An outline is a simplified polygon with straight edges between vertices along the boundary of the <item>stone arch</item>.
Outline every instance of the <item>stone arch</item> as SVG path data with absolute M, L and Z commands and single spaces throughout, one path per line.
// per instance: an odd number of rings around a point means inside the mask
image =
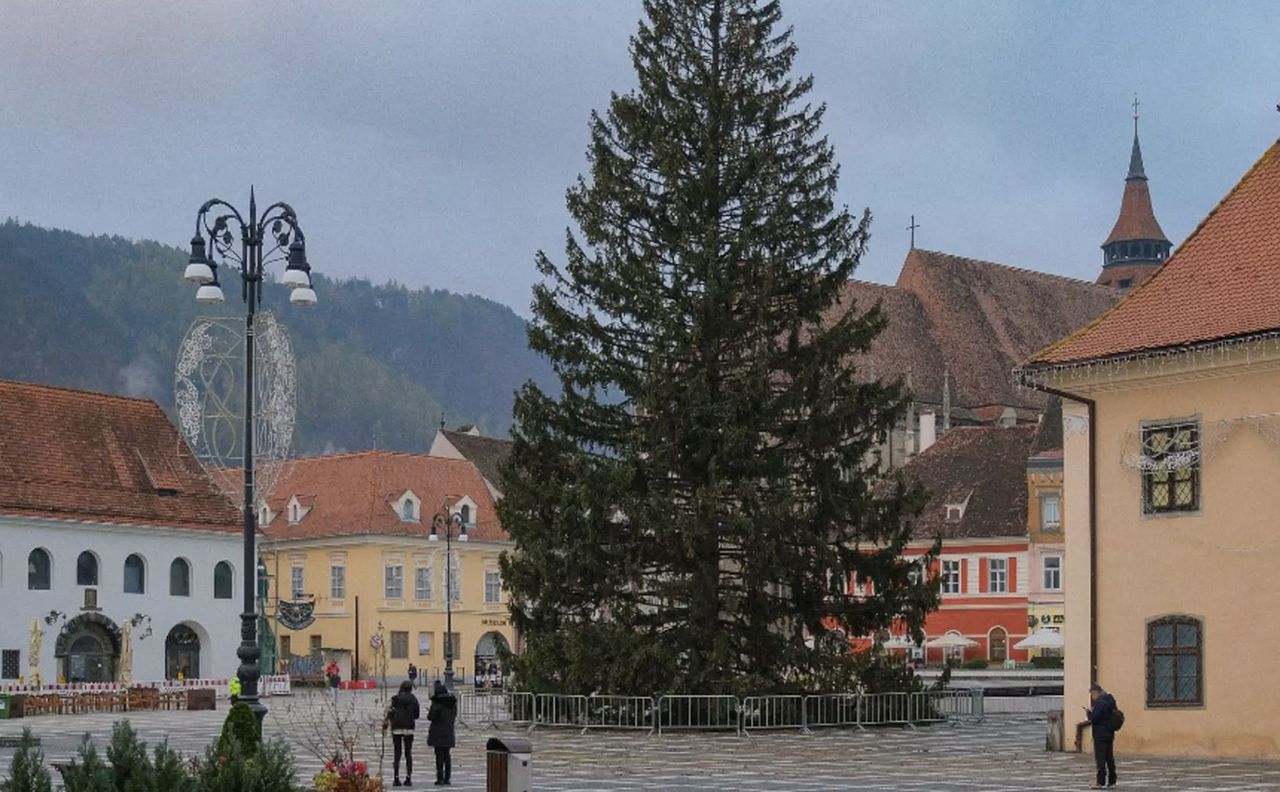
M 211 648 L 207 632 L 197 622 L 185 621 L 175 624 L 166 634 L 164 647 L 165 679 L 177 679 L 180 673 L 184 679 L 194 679 L 204 676 L 204 667 L 208 664 L 207 653 Z
M 58 659 L 61 675 L 69 682 L 110 682 L 116 679 L 116 666 L 120 655 L 122 640 L 120 628 L 110 619 L 100 613 L 86 613 L 68 621 L 55 639 L 54 656 Z
M 988 632 L 987 649 L 988 661 L 1004 663 L 1009 658 L 1008 630 L 998 625 L 991 628 Z

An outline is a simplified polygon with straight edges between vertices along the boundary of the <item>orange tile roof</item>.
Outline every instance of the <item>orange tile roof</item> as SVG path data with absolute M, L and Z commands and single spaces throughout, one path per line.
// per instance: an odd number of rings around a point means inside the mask
M 229 531 L 241 530 L 240 512 L 222 495 L 161 409 L 154 401 L 17 382 L 0 381 L 0 513 L 63 519 Z
M 431 527 L 431 516 L 440 510 L 446 499 L 467 495 L 476 505 L 476 525 L 468 530 L 470 538 L 480 541 L 510 541 L 497 516 L 495 504 L 479 470 L 468 460 L 378 450 L 294 460 L 266 502 L 277 515 L 263 530 L 271 539 L 290 540 L 355 535 L 427 536 Z M 421 519 L 415 522 L 402 520 L 393 505 L 409 489 L 421 500 Z M 312 510 L 294 525 L 287 520 L 286 505 L 294 497 Z
M 1038 353 L 1026 365 L 1030 368 L 1076 363 L 1249 336 L 1280 329 L 1280 141 L 1276 141 L 1162 267 L 1148 281 L 1096 321 Z

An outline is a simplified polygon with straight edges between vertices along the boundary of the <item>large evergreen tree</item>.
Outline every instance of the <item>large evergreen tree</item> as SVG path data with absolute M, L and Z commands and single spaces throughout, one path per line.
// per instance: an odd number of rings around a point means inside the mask
M 880 487 L 874 448 L 906 407 L 902 388 L 856 377 L 850 358 L 866 349 L 885 321 L 874 307 L 842 305 L 839 298 L 868 241 L 869 213 L 858 220 L 833 204 L 838 172 L 831 147 L 819 131 L 824 109 L 805 103 L 813 80 L 789 75 L 796 50 L 775 0 L 645 0 L 646 18 L 630 43 L 640 87 L 591 117 L 590 178 L 579 178 L 566 199 L 581 234 L 569 233 L 563 266 L 539 253 L 530 344 L 550 359 L 562 386 L 555 398 L 528 384 L 517 399 L 514 452 L 506 472 L 502 518 L 517 547 L 503 560 L 515 624 L 528 645 L 514 668 L 522 683 L 541 690 L 701 691 L 832 685 L 851 664 L 847 644 L 826 634 L 866 635 L 901 618 L 917 630 L 936 599 L 936 585 L 915 575 L 900 556 L 920 494 L 900 485 Z M 849 596 L 848 583 L 871 581 L 873 596 Z

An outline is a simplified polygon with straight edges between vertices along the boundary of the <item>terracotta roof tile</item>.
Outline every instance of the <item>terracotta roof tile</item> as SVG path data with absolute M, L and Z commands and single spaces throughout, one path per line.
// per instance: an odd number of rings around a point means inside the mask
M 930 493 L 929 501 L 913 528 L 913 536 L 918 539 L 931 539 L 940 535 L 944 540 L 960 538 L 1022 537 L 1027 535 L 1027 499 L 1026 466 L 1037 429 L 1033 426 L 1006 427 L 983 426 L 954 428 L 925 451 L 911 459 L 902 471 L 905 476 L 922 484 Z M 963 503 L 967 500 L 962 517 L 954 522 L 947 519 L 947 505 Z
M 501 526 L 491 494 L 475 464 L 465 460 L 379 450 L 337 455 L 295 459 L 266 502 L 278 516 L 262 530 L 271 538 L 285 540 L 352 535 L 428 535 L 433 514 L 439 511 L 446 499 L 467 495 L 476 505 L 476 525 L 468 530 L 470 538 L 480 541 L 509 541 L 508 536 Z M 392 505 L 409 489 L 421 500 L 421 520 L 403 521 Z M 296 525 L 288 521 L 285 506 L 294 496 L 311 509 Z M 235 483 L 236 475 L 227 478 Z
M 1032 357 L 1027 367 L 1051 366 L 1240 337 L 1280 329 L 1280 140 L 1265 153 L 1152 278 L 1102 317 Z
M 68 519 L 227 531 L 240 530 L 240 514 L 208 476 L 159 406 L 154 401 L 0 380 L 0 513 Z
M 979 407 L 984 405 L 1043 406 L 1044 397 L 1016 389 L 1010 381 L 1009 370 L 1036 350 L 1089 321 L 1111 307 L 1120 296 L 1115 290 L 1083 281 L 937 252 L 915 249 L 909 253 L 895 287 L 852 281 L 847 285 L 840 310 L 847 310 L 850 303 L 860 312 L 880 300 L 889 323 L 860 363 L 868 373 L 884 378 L 912 375 L 913 388 L 919 400 L 939 405 L 942 400 L 944 367 L 949 367 L 953 406 Z

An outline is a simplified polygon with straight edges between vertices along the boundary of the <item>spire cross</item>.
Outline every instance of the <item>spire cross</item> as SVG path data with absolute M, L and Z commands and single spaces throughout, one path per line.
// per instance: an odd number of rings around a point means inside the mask
M 1133 116 L 1135 127 L 1135 135 L 1137 134 L 1138 120 L 1140 115 L 1139 111 L 1140 103 L 1137 95 L 1135 92 L 1133 103 Z
M 915 249 L 915 230 L 921 226 L 916 223 L 914 215 L 911 215 L 911 223 L 906 229 L 910 231 L 910 249 Z

